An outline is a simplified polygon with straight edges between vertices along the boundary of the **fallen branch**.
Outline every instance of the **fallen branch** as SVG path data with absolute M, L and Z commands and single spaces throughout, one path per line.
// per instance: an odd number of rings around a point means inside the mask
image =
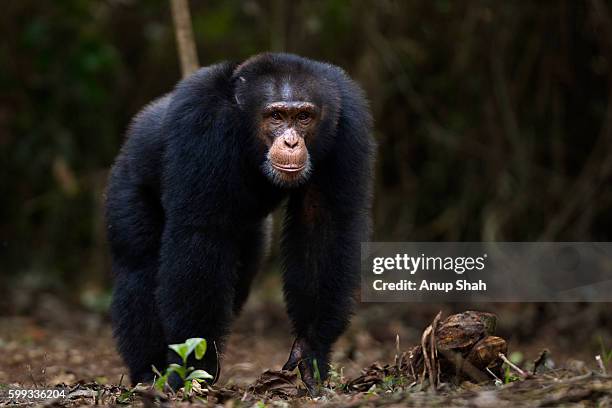
M 511 368 L 515 371 L 523 378 L 527 378 L 531 375 L 525 372 L 509 360 L 503 353 L 498 353 L 499 357 Z

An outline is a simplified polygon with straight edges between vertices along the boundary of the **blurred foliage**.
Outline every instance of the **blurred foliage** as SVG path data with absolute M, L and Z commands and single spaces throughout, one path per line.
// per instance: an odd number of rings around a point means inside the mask
M 212 2 L 192 0 L 191 6 L 201 65 L 225 59 L 240 60 L 264 50 L 289 51 L 341 65 L 366 88 L 375 117 L 379 154 L 377 173 L 374 238 L 380 240 L 609 240 L 612 223 L 612 179 L 612 16 L 609 4 L 601 0 L 537 2 L 447 1 L 306 1 L 260 0 Z M 109 267 L 104 240 L 102 203 L 106 174 L 121 143 L 129 118 L 150 100 L 170 90 L 180 76 L 169 9 L 166 0 L 67 0 L 49 1 L 23 0 L 2 3 L 0 58 L 0 221 L 0 272 L 6 277 L 39 276 L 38 285 L 106 287 Z

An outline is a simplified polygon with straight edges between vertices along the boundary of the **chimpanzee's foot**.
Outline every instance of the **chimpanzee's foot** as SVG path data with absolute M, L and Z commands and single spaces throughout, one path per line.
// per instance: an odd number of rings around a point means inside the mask
M 319 394 L 319 390 L 320 382 L 326 379 L 328 371 L 327 363 L 325 359 L 315 353 L 305 340 L 301 338 L 297 338 L 294 342 L 288 360 L 282 368 L 284 370 L 293 371 L 296 367 L 298 368 L 303 382 L 311 395 L 315 396 Z

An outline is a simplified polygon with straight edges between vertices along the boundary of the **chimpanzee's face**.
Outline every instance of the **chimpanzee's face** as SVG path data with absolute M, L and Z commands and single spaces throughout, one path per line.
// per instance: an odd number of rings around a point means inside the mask
M 261 167 L 267 177 L 277 185 L 289 187 L 298 185 L 307 180 L 312 166 L 308 148 L 315 136 L 319 121 L 320 109 L 313 102 L 298 100 L 270 102 L 264 105 L 261 114 L 258 136 L 267 147 L 267 155 Z
M 318 133 L 323 111 L 320 101 L 311 90 L 315 84 L 307 79 L 268 77 L 251 80 L 242 78 L 237 97 L 239 103 L 244 102 L 245 108 L 255 114 L 254 123 L 257 143 L 265 149 L 257 149 L 265 155 L 261 159 L 261 171 L 275 184 L 282 187 L 295 187 L 307 181 L 312 170 L 311 152 L 308 152 Z M 252 96 L 257 93 L 256 102 Z

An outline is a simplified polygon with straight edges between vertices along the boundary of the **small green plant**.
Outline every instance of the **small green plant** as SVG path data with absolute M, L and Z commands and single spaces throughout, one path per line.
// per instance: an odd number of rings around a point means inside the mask
M 520 377 L 516 375 L 513 374 L 509 366 L 507 365 L 505 365 L 504 378 L 504 384 L 506 384 L 520 380 Z
M 320 370 L 319 369 L 317 359 L 313 359 L 312 364 L 313 364 L 314 378 L 317 384 L 320 385 L 322 381 L 321 380 Z
M 348 389 L 348 383 L 345 381 L 342 367 L 338 368 L 338 367 L 334 365 L 330 365 L 329 376 L 329 384 L 332 389 L 344 390 Z
M 380 386 L 386 391 L 393 391 L 397 383 L 396 378 L 395 376 L 391 375 L 386 375 L 383 379 L 383 380 Z
M 214 378 L 206 371 L 187 366 L 187 359 L 193 352 L 196 360 L 201 360 L 205 355 L 207 348 L 207 343 L 205 339 L 201 338 L 189 338 L 184 343 L 168 345 L 169 347 L 181 357 L 182 365 L 173 363 L 169 365 L 164 374 L 162 374 L 153 366 L 153 370 L 158 377 L 154 384 L 156 389 L 163 391 L 170 376 L 175 373 L 182 379 L 185 396 L 191 394 L 193 380 L 200 382 Z
M 365 394 L 367 398 L 375 397 L 379 395 L 378 394 L 379 389 L 376 384 L 373 384 L 367 391 Z
M 122 392 L 118 397 L 117 395 L 116 402 L 118 404 L 128 404 L 132 402 L 132 399 L 134 395 L 134 390 L 132 389 L 133 390 L 129 390 Z
M 315 383 L 315 388 L 313 391 L 315 395 L 319 395 L 323 386 L 323 383 L 320 370 L 319 368 L 317 359 L 316 358 L 312 360 L 313 375 Z
M 612 360 L 612 348 L 608 349 L 605 345 L 604 342 L 603 337 L 600 336 L 599 339 L 601 351 L 601 357 L 603 361 L 603 363 L 607 366 Z

